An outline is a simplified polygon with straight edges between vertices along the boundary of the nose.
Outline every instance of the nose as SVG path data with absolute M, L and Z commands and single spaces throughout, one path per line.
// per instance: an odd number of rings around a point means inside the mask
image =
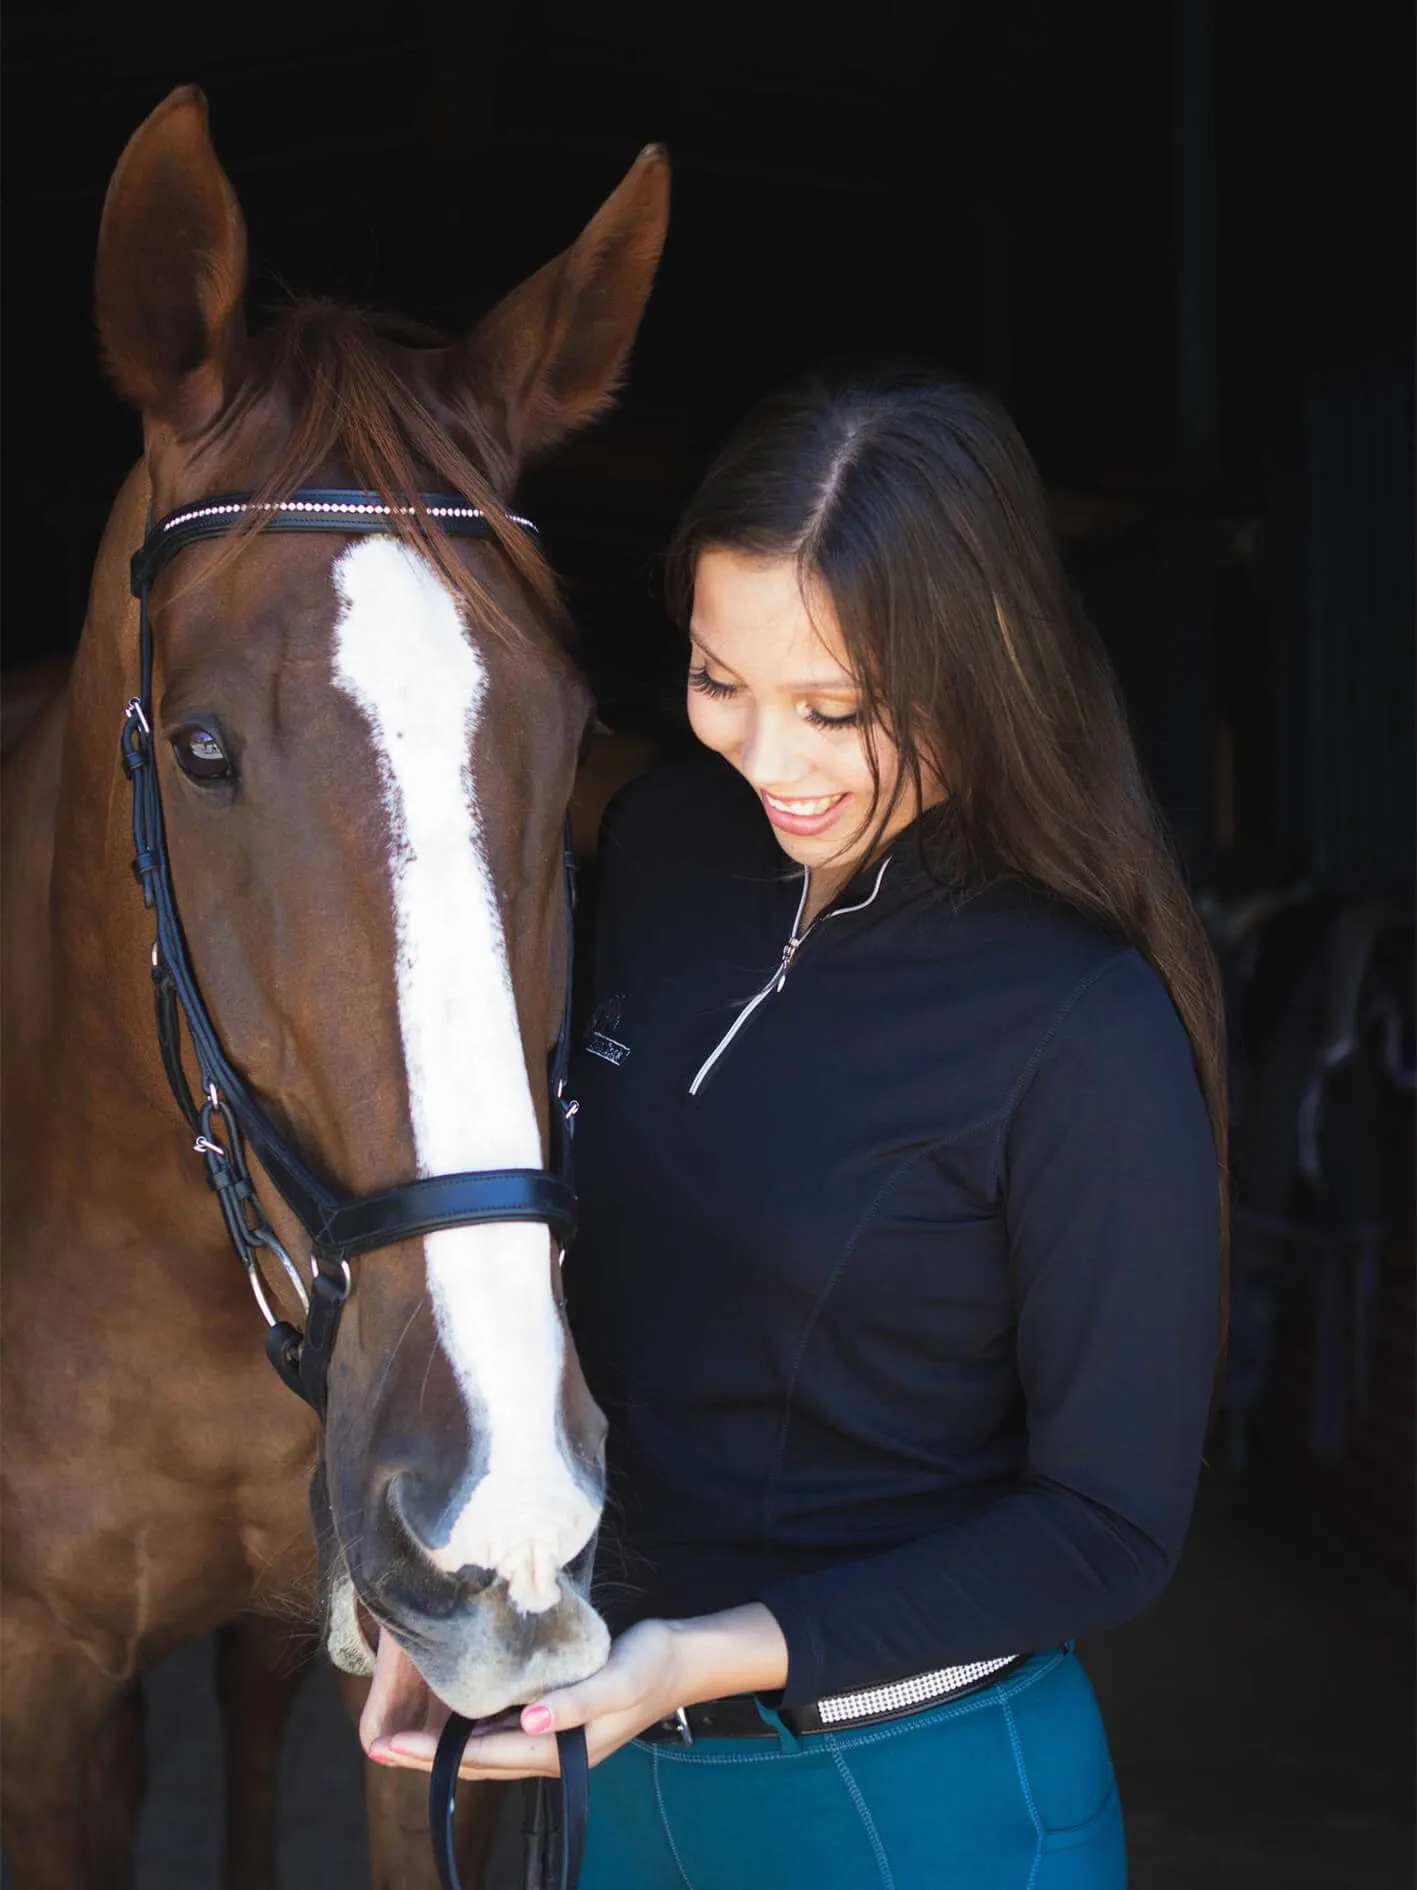
M 738 762 L 741 772 L 757 788 L 786 788 L 803 778 L 804 769 L 799 750 L 798 736 L 802 725 L 795 713 L 756 707 L 749 708 Z
M 439 1546 L 440 1529 L 434 1499 L 414 1475 L 391 1478 L 372 1516 L 366 1540 L 356 1558 L 381 1614 L 401 1622 L 421 1624 L 424 1628 L 462 1616 L 470 1605 L 499 1593 L 524 1620 L 548 1613 L 565 1600 L 554 1550 L 535 1540 L 506 1558 L 513 1581 L 501 1570 L 469 1561 L 452 1568 L 446 1544 Z M 589 1544 L 567 1565 L 566 1574 L 573 1581 L 584 1572 Z
M 419 1569 L 424 1587 L 433 1592 L 448 1588 L 460 1601 L 473 1598 L 495 1580 L 495 1571 L 468 1563 L 451 1571 L 440 1557 L 447 1533 L 446 1514 L 447 1494 L 413 1470 L 404 1470 L 389 1478 L 376 1514 L 376 1524 L 381 1523 L 388 1553 L 383 1559 L 386 1566 L 391 1562 Z
M 469 1563 L 451 1571 L 435 1564 L 439 1551 L 420 1539 L 437 1504 L 416 1476 L 392 1478 L 371 1510 L 362 1538 L 350 1548 L 348 1577 L 388 1638 L 387 1647 L 402 1649 L 432 1693 L 455 1711 L 476 1718 L 502 1711 L 509 1703 L 536 1699 L 541 1692 L 583 1679 L 603 1664 L 609 1649 L 608 1632 L 588 1600 L 594 1539 L 564 1568 L 552 1572 L 552 1605 L 533 1611 L 519 1605 L 510 1585 L 497 1570 Z M 378 1659 L 384 1660 L 386 1642 L 381 1638 Z
M 376 1508 L 375 1528 L 388 1539 L 380 1545 L 391 1553 L 379 1561 L 403 1574 L 416 1564 L 418 1588 L 438 1603 L 460 1605 L 500 1578 L 512 1607 L 525 1616 L 545 1613 L 563 1600 L 561 1572 L 570 1571 L 573 1579 L 597 1533 L 603 1494 L 603 1471 L 582 1465 L 574 1475 L 563 1459 L 552 1466 L 489 1464 L 471 1487 L 453 1492 L 409 1466 L 389 1478 Z
M 496 1582 L 495 1571 L 470 1564 L 450 1571 L 435 1560 L 439 1509 L 428 1486 L 411 1472 L 392 1475 L 367 1508 L 362 1536 L 353 1546 L 349 1561 L 357 1573 L 357 1582 L 382 1617 L 423 1624 L 446 1622 L 458 1615 Z

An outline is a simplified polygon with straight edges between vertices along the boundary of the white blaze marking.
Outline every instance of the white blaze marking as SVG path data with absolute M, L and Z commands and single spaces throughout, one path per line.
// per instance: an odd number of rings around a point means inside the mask
M 370 537 L 342 554 L 333 575 L 342 606 L 335 630 L 333 674 L 367 719 L 382 766 L 391 838 L 390 865 L 397 936 L 396 983 L 413 1137 L 420 1175 L 541 1164 L 540 1139 L 526 1072 L 500 915 L 483 848 L 470 758 L 487 676 L 452 596 L 431 567 L 397 540 Z M 589 1541 L 597 1520 L 595 1507 L 574 1480 L 560 1445 L 557 1417 L 564 1345 L 549 1285 L 547 1232 L 533 1223 L 438 1231 L 424 1240 L 430 1294 L 439 1334 L 475 1425 L 485 1429 L 487 1469 L 441 1545 L 430 1545 L 435 1563 L 451 1571 L 470 1564 L 502 1573 L 514 1603 L 526 1613 L 541 1612 L 561 1599 L 555 1573 Z

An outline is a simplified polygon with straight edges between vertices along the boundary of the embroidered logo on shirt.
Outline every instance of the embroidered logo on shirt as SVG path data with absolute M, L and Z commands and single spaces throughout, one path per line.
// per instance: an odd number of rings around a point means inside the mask
M 611 1033 L 619 1028 L 624 999 L 622 994 L 604 1001 L 592 1015 L 583 1041 L 584 1047 L 588 1052 L 617 1067 L 623 1064 L 630 1054 L 630 1048 Z

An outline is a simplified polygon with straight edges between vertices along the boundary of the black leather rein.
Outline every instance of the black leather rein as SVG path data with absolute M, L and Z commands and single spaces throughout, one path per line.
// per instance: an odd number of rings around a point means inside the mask
M 152 526 L 132 561 L 131 584 L 140 606 L 140 683 L 125 712 L 121 752 L 133 795 L 134 873 L 157 924 L 152 960 L 158 1040 L 169 1085 L 194 1134 L 232 1243 L 267 1323 L 266 1352 L 282 1380 L 324 1420 L 330 1363 L 342 1311 L 352 1289 L 351 1258 L 441 1229 L 518 1220 L 544 1223 L 565 1251 L 575 1232 L 575 1198 L 569 1175 L 570 1113 L 564 1094 L 570 1035 L 572 863 L 568 840 L 565 849 L 568 946 L 565 1011 L 550 1061 L 552 1168 L 475 1171 L 414 1179 L 357 1199 L 342 1195 L 312 1171 L 277 1129 L 226 1055 L 192 970 L 173 888 L 156 764 L 150 588 L 161 569 L 184 546 L 232 532 L 259 508 L 262 532 L 323 531 L 350 536 L 398 531 L 397 514 L 374 492 L 302 488 L 283 502 L 257 502 L 250 492 L 222 495 L 179 509 Z M 454 1714 L 442 1737 L 431 1783 L 430 1817 L 437 1867 L 445 1890 L 458 1890 L 451 1831 L 457 1768 L 472 1725 Z M 584 1734 L 558 1734 L 562 1763 L 561 1857 L 556 1882 L 574 1890 L 586 1828 L 588 1795 Z M 248 1144 L 312 1241 L 309 1286 L 272 1228 L 255 1192 L 246 1155 Z M 453 535 L 495 540 L 487 517 L 456 495 L 425 494 L 403 514 Z M 262 1261 L 278 1262 L 307 1312 L 304 1332 L 276 1315 L 266 1291 Z M 183 1067 L 182 1024 L 192 1043 L 203 1093 L 194 1098 Z M 545 1799 L 539 1794 L 534 1825 L 545 1831 Z

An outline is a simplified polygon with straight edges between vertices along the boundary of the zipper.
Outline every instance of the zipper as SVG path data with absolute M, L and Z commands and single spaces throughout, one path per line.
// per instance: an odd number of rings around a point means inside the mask
M 782 990 L 789 972 L 802 947 L 813 932 L 831 919 L 861 911 L 873 903 L 879 892 L 891 856 L 887 856 L 881 863 L 870 894 L 863 900 L 852 906 L 822 913 L 800 935 L 798 929 L 810 887 L 810 873 L 805 868 L 801 895 L 790 933 L 784 946 L 780 962 L 769 981 L 746 1002 L 725 1034 L 698 1070 L 689 1086 L 689 1097 L 697 1096 L 711 1073 L 750 1018 L 769 997 Z

